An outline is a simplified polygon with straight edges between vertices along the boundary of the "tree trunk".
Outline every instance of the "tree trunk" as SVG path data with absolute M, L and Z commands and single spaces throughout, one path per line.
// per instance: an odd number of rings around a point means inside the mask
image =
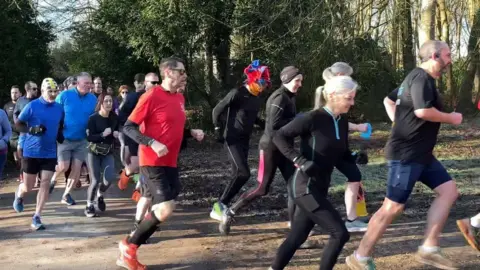
M 411 71 L 415 66 L 415 58 L 413 52 L 413 34 L 411 12 L 411 0 L 402 0 L 401 5 L 401 9 L 400 18 L 402 18 L 402 26 L 401 35 L 402 45 L 403 66 L 405 71 Z
M 438 7 L 440 12 L 441 28 L 441 40 L 445 41 L 446 43 L 450 45 L 450 34 L 449 30 L 450 22 L 451 21 L 448 16 L 448 12 L 446 6 L 445 0 L 437 0 L 438 2 Z M 452 66 L 451 65 L 447 67 L 446 80 L 446 92 L 450 98 L 451 101 L 453 99 L 450 97 L 453 97 L 456 90 L 455 88 L 453 76 Z M 449 103 L 452 104 L 452 102 Z
M 457 108 L 458 111 L 466 113 L 472 112 L 474 108 L 472 100 L 472 94 L 473 84 L 478 67 L 480 63 L 479 54 L 479 46 L 478 46 L 480 34 L 480 9 L 477 9 L 476 13 L 475 13 L 471 27 L 471 31 L 469 39 L 468 48 L 468 56 L 469 62 L 466 73 L 464 77 L 460 88 L 459 95 L 459 100 Z
M 434 39 L 435 35 L 434 36 L 435 30 L 435 12 L 436 0 L 421 0 L 421 8 L 420 21 L 418 29 L 419 35 L 419 46 L 421 46 L 425 41 Z
M 398 8 L 397 1 L 394 1 L 393 14 L 393 19 L 391 22 L 391 55 L 392 59 L 391 63 L 394 69 L 396 70 L 398 66 L 397 60 L 398 58 Z

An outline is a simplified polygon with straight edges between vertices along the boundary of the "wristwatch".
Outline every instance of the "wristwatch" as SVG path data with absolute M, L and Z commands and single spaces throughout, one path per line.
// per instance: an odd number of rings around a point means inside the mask
M 152 139 L 146 144 L 149 146 L 151 146 L 155 141 L 156 140 Z

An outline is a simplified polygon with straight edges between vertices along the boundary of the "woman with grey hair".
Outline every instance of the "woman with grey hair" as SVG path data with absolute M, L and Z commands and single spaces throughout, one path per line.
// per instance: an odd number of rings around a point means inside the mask
M 359 192 L 361 179 L 362 175 L 355 162 L 355 159 L 348 160 L 342 159 L 335 167 L 343 174 L 347 177 L 347 184 L 344 197 L 346 209 L 347 220 L 345 223 L 349 232 L 365 232 L 367 228 L 367 223 L 359 220 L 356 212 L 357 196 Z M 348 76 L 352 75 L 353 71 L 352 67 L 346 63 L 342 62 L 335 62 L 332 66 L 325 69 L 322 74 L 323 78 L 327 83 L 337 76 Z M 314 109 L 319 109 L 324 105 L 321 98 L 325 88 L 321 86 L 316 89 L 315 98 Z M 356 131 L 365 132 L 367 128 L 367 124 L 354 124 L 349 122 L 348 125 L 350 131 Z
M 328 191 L 334 166 L 341 160 L 353 157 L 348 146 L 348 121 L 342 115 L 347 113 L 353 105 L 358 86 L 356 82 L 348 76 L 336 76 L 327 82 L 320 96 L 323 106 L 306 113 L 300 117 L 295 118 L 276 132 L 273 138 L 274 143 L 283 155 L 294 163 L 296 170 L 290 182 L 293 200 L 296 206 L 295 213 L 291 228 L 286 240 L 280 246 L 270 269 L 275 270 L 284 269 L 299 247 L 305 242 L 314 226 L 317 225 L 329 233 L 330 237 L 323 250 L 319 270 L 333 269 L 342 250 L 350 235 L 340 215 L 328 198 Z M 302 138 L 299 151 L 290 142 L 298 137 Z

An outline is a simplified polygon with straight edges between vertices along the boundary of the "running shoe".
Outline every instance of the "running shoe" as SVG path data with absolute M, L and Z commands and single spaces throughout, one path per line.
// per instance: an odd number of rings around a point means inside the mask
M 72 198 L 70 194 L 66 194 L 68 195 L 63 196 L 61 202 L 62 203 L 69 205 L 69 206 L 76 205 L 76 203 L 74 199 Z
M 345 223 L 346 229 L 347 227 L 348 232 L 366 232 L 367 230 L 368 224 L 357 219 L 353 220 L 355 221 L 346 221 Z
M 90 206 L 86 206 L 84 213 L 85 213 L 86 217 L 93 218 L 91 217 L 96 217 L 95 207 L 92 203 Z
M 444 256 L 439 248 L 435 251 L 431 252 L 426 252 L 419 248 L 415 256 L 416 260 L 421 263 L 435 267 L 440 269 L 451 270 L 455 270 L 459 268 L 455 266 L 453 262 Z
M 462 233 L 464 237 L 471 247 L 478 251 L 480 251 L 480 229 L 472 226 L 469 218 L 465 218 L 467 219 L 457 220 L 456 222 L 458 227 Z
M 223 214 L 227 208 L 227 206 L 220 202 L 216 202 L 213 206 L 212 211 L 210 212 L 210 216 L 213 220 L 214 219 L 218 221 L 221 221 L 222 219 Z
M 97 199 L 97 206 L 100 211 L 104 212 L 106 210 L 106 206 L 103 196 L 98 196 Z
M 224 235 L 228 235 L 230 231 L 231 227 L 231 224 L 234 220 L 234 215 L 230 209 L 225 209 L 227 210 L 223 212 L 222 217 L 220 221 L 219 228 L 220 233 Z
M 120 190 L 125 190 L 127 187 L 130 180 L 130 177 L 126 175 L 126 174 L 125 170 L 122 170 L 120 174 L 120 177 L 118 182 L 118 186 Z
M 127 241 L 127 237 L 119 243 L 119 245 L 120 255 L 116 262 L 116 265 L 123 268 L 130 270 L 143 270 L 147 269 L 145 265 L 143 265 L 138 261 L 137 256 L 137 252 L 138 246 L 133 244 L 129 244 Z
M 32 219 L 32 222 L 31 227 L 35 230 L 44 230 L 45 228 L 45 227 L 42 223 L 40 217 L 41 216 L 34 215 Z
M 357 259 L 355 253 L 352 254 L 346 258 L 346 263 L 350 270 L 376 270 L 376 266 L 372 258 L 370 258 L 366 261 L 361 261 Z
M 23 198 L 18 197 L 18 189 L 15 193 L 15 198 L 13 203 L 13 207 L 16 212 L 19 213 L 23 212 L 24 210 Z
M 135 189 L 131 197 L 132 200 L 138 203 L 139 199 L 141 198 L 141 194 L 139 190 Z

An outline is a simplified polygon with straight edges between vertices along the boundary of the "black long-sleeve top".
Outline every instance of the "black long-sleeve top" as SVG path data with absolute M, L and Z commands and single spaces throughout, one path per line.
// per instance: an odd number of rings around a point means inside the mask
M 224 137 L 227 143 L 233 143 L 239 140 L 246 141 L 244 140 L 249 140 L 254 124 L 261 126 L 265 123 L 258 117 L 258 113 L 263 103 L 263 97 L 252 95 L 245 86 L 243 86 L 232 90 L 214 107 L 212 114 L 212 118 L 214 126 L 224 128 Z M 220 119 L 226 112 L 226 122 L 224 125 Z
M 292 179 L 294 187 L 293 196 L 297 197 L 312 193 L 323 197 L 327 196 L 331 178 L 331 174 L 335 165 L 341 160 L 351 157 L 351 153 L 348 144 L 348 120 L 344 117 L 340 116 L 335 118 L 332 113 L 323 108 L 306 113 L 294 119 L 276 132 L 273 138 L 273 142 L 284 156 L 293 161 L 302 156 L 316 165 L 316 170 L 308 178 L 302 177 L 298 178 L 298 171 Z M 300 151 L 296 150 L 290 141 L 299 136 L 301 137 Z
M 283 86 L 282 87 L 273 92 L 268 99 L 266 105 L 266 122 L 264 134 L 260 140 L 259 145 L 261 149 L 265 149 L 267 147 L 272 143 L 272 139 L 276 131 L 284 126 L 294 119 L 296 115 L 295 94 L 291 92 Z M 289 142 L 293 145 L 293 139 Z
M 112 110 L 108 117 L 104 117 L 97 112 L 90 116 L 88 123 L 87 132 L 87 141 L 95 143 L 113 144 L 115 139 L 113 135 L 114 131 L 119 131 L 119 124 L 118 117 Z M 103 133 L 106 128 L 111 128 L 111 134 L 103 138 Z
M 341 159 L 351 156 L 348 143 L 348 120 L 344 117 L 340 116 L 335 119 L 332 114 L 324 108 L 312 111 L 296 118 L 276 132 L 273 139 L 274 143 L 278 148 L 288 159 L 293 160 L 301 155 L 307 159 L 314 162 L 323 172 L 331 172 L 336 163 Z M 301 141 L 300 152 L 295 149 L 289 142 L 291 140 L 300 135 Z

